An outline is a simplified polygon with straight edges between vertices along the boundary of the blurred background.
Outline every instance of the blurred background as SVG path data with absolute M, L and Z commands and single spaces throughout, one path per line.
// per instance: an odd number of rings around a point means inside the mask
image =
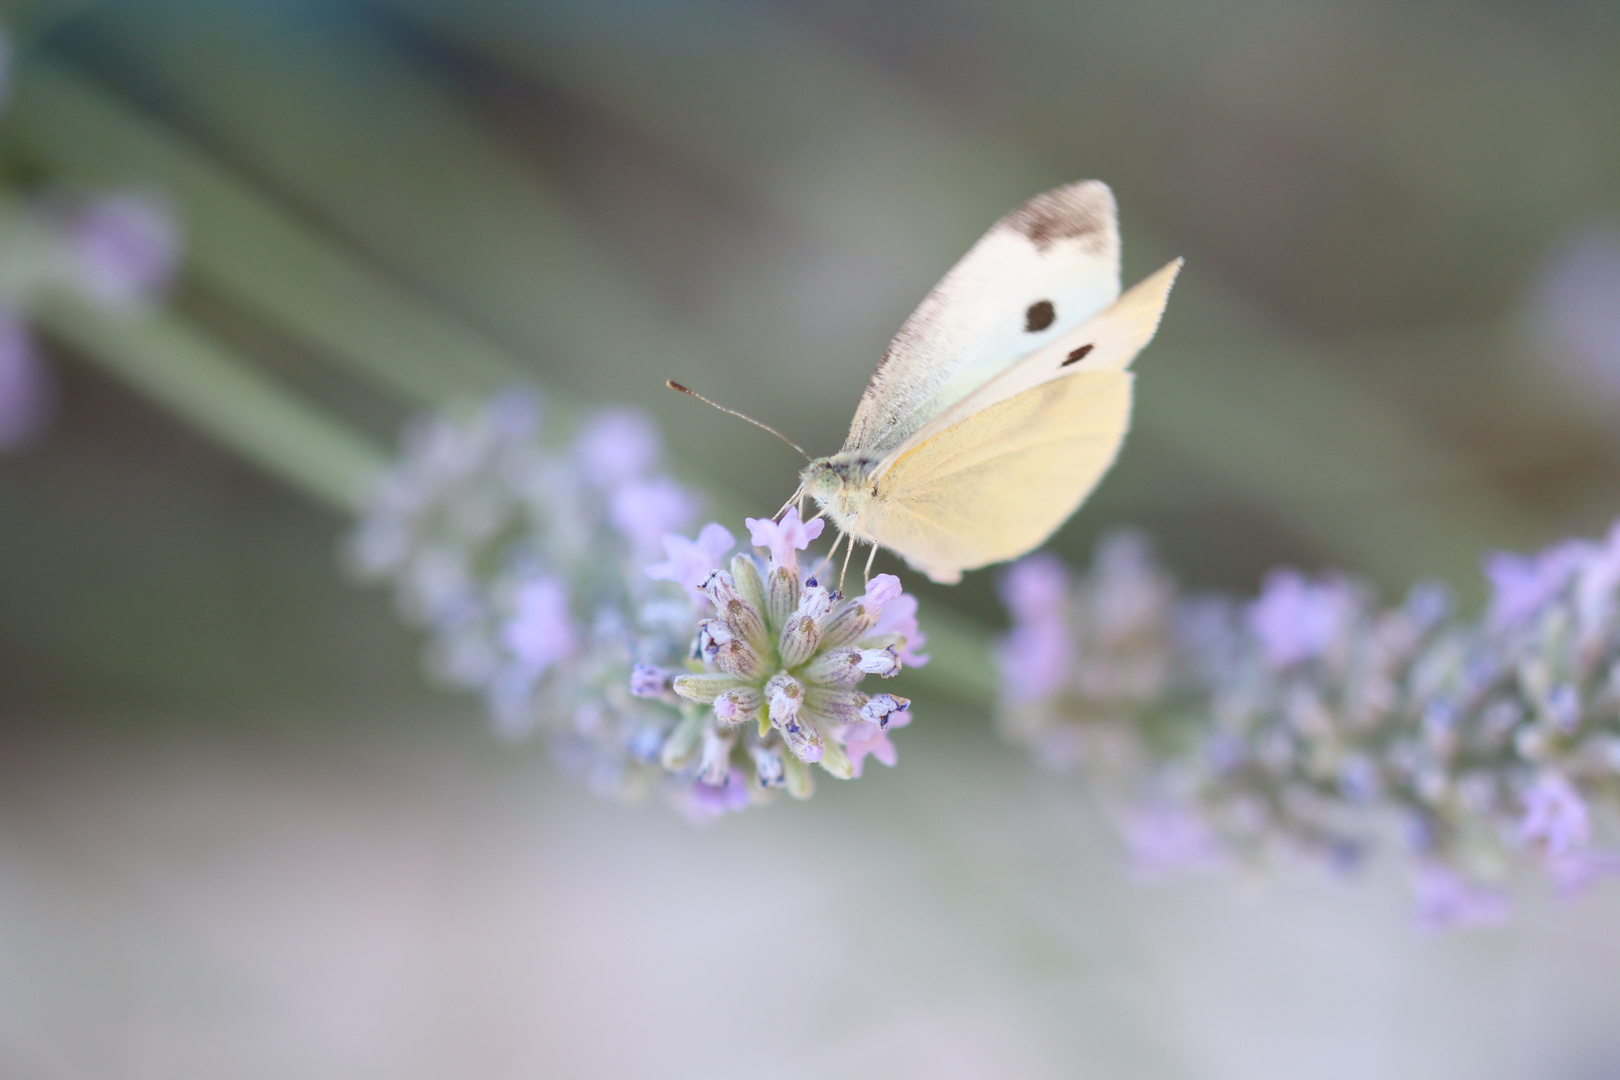
M 873 1076 L 877 1077 L 1620 1077 L 1620 898 L 1601 890 L 1571 906 L 1527 896 L 1511 926 L 1433 939 L 1413 933 L 1401 881 L 1377 869 L 1354 881 L 1133 883 L 1084 792 L 1042 776 L 988 730 L 988 703 L 913 685 L 920 719 L 900 740 L 901 767 L 702 831 L 654 807 L 606 806 L 553 773 L 543 747 L 491 741 L 476 704 L 429 687 L 386 597 L 348 584 L 336 558 L 353 486 L 383 463 L 406 416 L 529 378 L 561 402 L 637 404 L 660 417 L 679 474 L 750 514 L 771 513 L 793 486 L 796 457 L 771 439 L 662 389 L 671 376 L 831 453 L 888 338 L 927 289 L 994 219 L 1033 193 L 1082 176 L 1108 180 L 1121 206 L 1126 281 L 1186 256 L 1159 338 L 1139 362 L 1137 421 L 1118 467 L 1052 546 L 1082 560 L 1098 532 L 1127 523 L 1148 530 L 1185 585 L 1251 592 L 1268 566 L 1338 567 L 1373 580 L 1390 599 L 1427 575 L 1480 602 L 1479 557 L 1603 530 L 1620 511 L 1620 11 L 1605 0 L 1323 0 L 1102 4 L 958 0 L 724 2 L 7 0 L 0 9 L 10 48 L 0 161 L 13 192 L 136 189 L 166 200 L 185 239 L 184 264 L 160 312 L 119 322 L 60 304 L 34 313 L 55 403 L 33 442 L 0 458 L 0 1068 L 12 1077 Z M 999 624 L 992 572 L 922 599 L 960 641 L 985 641 Z

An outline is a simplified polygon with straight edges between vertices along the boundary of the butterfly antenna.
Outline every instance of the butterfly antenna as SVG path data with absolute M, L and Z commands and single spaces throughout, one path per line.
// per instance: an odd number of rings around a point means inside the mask
M 794 493 L 783 505 L 776 513 L 772 520 L 779 523 L 789 509 L 802 502 L 803 492 L 803 484 Z M 823 515 L 818 513 L 817 518 Z
M 692 390 L 672 380 L 666 380 L 666 384 L 669 388 L 697 399 L 725 413 L 743 420 L 775 436 L 801 454 L 807 461 L 813 460 L 807 451 L 775 429 L 740 412 L 723 406 Z

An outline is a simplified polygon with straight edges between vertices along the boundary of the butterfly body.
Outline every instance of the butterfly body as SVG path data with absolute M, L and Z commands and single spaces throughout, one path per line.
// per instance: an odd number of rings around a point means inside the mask
M 802 472 L 799 493 L 813 498 L 837 527 L 854 541 L 890 548 L 938 582 L 955 582 L 963 571 L 1020 556 L 1044 541 L 1076 510 L 1112 464 L 1129 426 L 1132 386 L 1129 363 L 1153 336 L 1181 261 L 1175 261 L 1121 295 L 1116 214 L 1112 193 L 1099 181 L 1083 181 L 1035 197 L 997 222 L 929 294 L 895 337 L 861 399 L 843 450 L 811 462 Z

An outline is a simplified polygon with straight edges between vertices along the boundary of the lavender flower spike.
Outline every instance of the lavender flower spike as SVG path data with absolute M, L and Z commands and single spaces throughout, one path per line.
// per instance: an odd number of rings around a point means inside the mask
M 648 574 L 648 551 L 698 500 L 658 469 L 659 442 L 650 421 L 620 408 L 584 417 L 574 440 L 531 391 L 503 391 L 477 408 L 423 418 L 408 431 L 397 463 L 376 487 L 351 539 L 350 562 L 361 575 L 393 584 L 403 614 L 427 630 L 429 670 L 446 681 L 484 696 L 496 731 L 511 738 L 541 732 L 561 765 L 601 794 L 633 800 L 663 788 L 683 807 L 734 808 L 749 789 L 722 783 L 725 733 L 705 743 L 697 708 L 673 692 L 673 681 L 687 671 L 687 653 L 705 600 L 697 586 L 734 543 L 729 531 L 714 525 L 695 541 L 674 538 L 667 563 Z M 691 801 L 700 749 L 710 757 L 706 800 Z M 658 575 L 682 585 L 665 596 Z
M 1561 894 L 1620 871 L 1612 811 L 1620 782 L 1620 529 L 1619 523 L 1602 544 L 1572 539 L 1530 555 L 1496 554 L 1485 562 L 1493 593 L 1489 609 L 1476 620 L 1456 618 L 1436 587 L 1420 585 L 1399 607 L 1379 608 L 1368 588 L 1347 579 L 1279 571 L 1268 576 L 1257 600 L 1179 596 L 1138 537 L 1105 538 L 1089 573 L 1071 576 L 1047 556 L 1015 564 L 1002 584 L 1014 626 L 1002 645 L 1002 730 L 1050 766 L 1086 765 L 1096 773 L 1129 762 L 1149 815 L 1122 812 L 1135 846 L 1156 866 L 1185 860 L 1306 858 L 1340 870 L 1383 841 L 1409 851 L 1421 924 L 1433 927 L 1484 924 L 1505 918 L 1508 904 L 1491 875 L 1515 859 L 1541 866 Z
M 885 613 L 897 610 L 914 624 L 915 603 L 891 574 L 875 578 L 865 596 L 847 600 L 802 577 L 797 555 L 821 532 L 821 521 L 802 523 L 792 510 L 781 522 L 749 518 L 751 539 L 770 553 L 764 565 L 754 554 L 737 554 L 726 569 L 711 568 L 700 586 L 715 615 L 699 624 L 688 672 L 673 679 L 674 692 L 695 705 L 708 706 L 698 721 L 706 747 L 717 747 L 716 737 L 739 729 L 742 735 L 727 747 L 730 768 L 747 775 L 755 798 L 764 799 L 783 786 L 795 797 L 809 796 L 813 786 L 807 766 L 816 765 L 841 779 L 858 776 L 868 755 L 892 766 L 897 758 L 888 734 L 910 722 L 909 702 L 885 693 L 871 698 L 856 688 L 868 673 L 887 678 L 901 671 L 911 638 L 882 622 Z M 695 551 L 695 543 L 671 537 L 665 542 L 672 555 Z M 718 768 L 712 752 L 707 770 L 711 778 Z M 714 805 L 713 792 L 703 792 L 704 805 Z

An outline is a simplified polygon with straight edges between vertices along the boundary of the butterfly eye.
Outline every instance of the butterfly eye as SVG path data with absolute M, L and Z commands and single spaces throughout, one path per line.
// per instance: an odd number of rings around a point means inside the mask
M 1028 307 L 1025 314 L 1026 321 L 1025 332 L 1034 333 L 1047 329 L 1055 321 L 1055 309 L 1053 303 L 1049 300 L 1040 300 Z
M 1094 344 L 1086 344 L 1075 349 L 1070 352 L 1067 357 L 1059 366 L 1064 368 L 1081 360 L 1093 350 Z

